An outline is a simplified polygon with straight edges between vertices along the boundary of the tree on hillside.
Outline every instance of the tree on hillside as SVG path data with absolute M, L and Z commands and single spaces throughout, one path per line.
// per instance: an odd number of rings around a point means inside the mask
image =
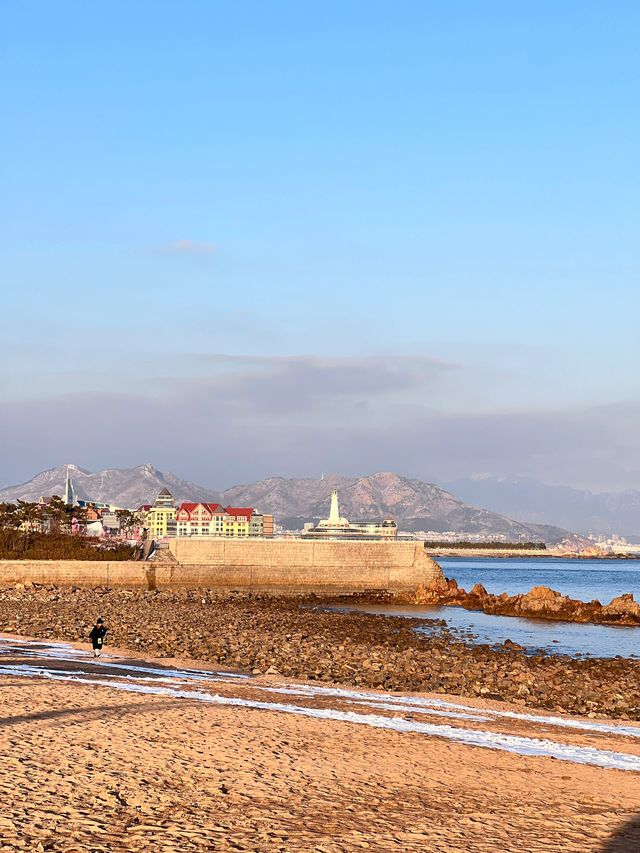
M 120 528 L 122 532 L 130 532 L 137 523 L 135 513 L 127 509 L 120 510 L 116 510 L 116 514 L 120 522 Z
M 18 505 L 10 502 L 0 503 L 0 528 L 5 529 L 15 529 L 19 527 L 21 523 L 21 519 L 18 510 Z
M 59 495 L 53 495 L 46 506 L 46 512 L 51 524 L 51 529 L 57 531 L 66 531 L 70 529 L 68 514 L 69 507 L 65 503 Z
M 36 530 L 40 531 L 42 526 L 43 518 L 43 511 L 41 506 L 37 503 L 18 500 L 17 505 L 17 514 L 20 521 L 19 527 L 28 532 Z

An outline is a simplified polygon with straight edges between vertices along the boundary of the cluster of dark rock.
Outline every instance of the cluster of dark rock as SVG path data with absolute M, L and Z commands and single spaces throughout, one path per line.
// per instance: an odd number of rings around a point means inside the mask
M 502 699 L 531 707 L 640 720 L 640 663 L 625 659 L 572 659 L 564 656 L 526 655 L 515 644 L 506 643 L 501 649 L 464 644 L 435 621 L 428 635 L 413 630 L 428 621 L 328 610 L 325 603 L 313 598 L 299 599 L 241 595 L 223 596 L 204 590 L 158 592 L 19 586 L 0 590 L 0 631 L 42 638 L 85 642 L 93 621 L 100 616 L 108 622 L 110 643 L 140 656 L 193 658 L 255 673 L 278 673 L 288 677 L 387 690 L 418 691 Z
M 617 596 L 607 606 L 596 600 L 588 602 L 573 599 L 545 586 L 535 586 L 527 593 L 510 596 L 504 592 L 498 595 L 488 593 L 481 583 L 476 583 L 468 593 L 452 579 L 436 579 L 418 589 L 417 594 L 410 599 L 416 603 L 449 604 L 496 615 L 530 617 L 561 621 L 629 626 L 640 625 L 640 605 L 630 593 Z

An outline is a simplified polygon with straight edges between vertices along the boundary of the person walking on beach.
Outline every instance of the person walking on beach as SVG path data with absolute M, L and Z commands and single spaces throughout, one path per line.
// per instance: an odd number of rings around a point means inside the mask
M 98 618 L 90 633 L 89 638 L 91 640 L 93 649 L 94 657 L 99 657 L 101 653 L 108 630 L 104 625 L 102 618 Z

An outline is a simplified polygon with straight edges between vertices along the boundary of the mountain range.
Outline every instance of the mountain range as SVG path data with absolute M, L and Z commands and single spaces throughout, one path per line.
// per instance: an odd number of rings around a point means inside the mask
M 144 503 L 152 503 L 161 489 L 167 487 L 178 502 L 195 500 L 219 501 L 219 493 L 179 478 L 168 472 L 161 472 L 148 463 L 133 468 L 107 469 L 93 473 L 70 462 L 39 473 L 28 482 L 0 489 L 0 501 L 13 501 L 19 499 L 27 501 L 37 501 L 41 496 L 64 495 L 66 476 L 68 470 L 73 483 L 76 498 L 114 504 L 121 507 L 135 508 Z
M 501 477 L 477 475 L 443 484 L 444 488 L 452 491 L 463 501 L 483 506 L 495 512 L 507 514 L 511 517 L 524 523 L 545 524 L 553 523 L 584 534 L 593 533 L 605 535 L 619 534 L 633 541 L 640 541 L 640 490 L 630 489 L 618 492 L 593 492 L 560 485 L 549 485 L 529 477 Z
M 570 532 L 553 525 L 524 524 L 498 513 L 467 504 L 439 486 L 389 472 L 381 472 L 357 479 L 334 475 L 320 479 L 298 479 L 270 478 L 245 486 L 234 487 L 223 493 L 224 500 L 236 505 L 253 505 L 268 508 L 284 526 L 290 529 L 298 529 L 306 522 L 328 516 L 331 489 L 338 489 L 341 514 L 354 521 L 362 519 L 390 516 L 396 520 L 400 529 L 410 531 L 427 530 L 441 532 L 449 531 L 487 534 L 504 534 L 510 541 L 527 540 L 542 540 L 552 545 L 571 536 Z
M 41 472 L 28 482 L 0 489 L 0 501 L 21 500 L 36 501 L 42 496 L 63 495 L 67 468 L 73 481 L 76 497 L 134 508 L 144 503 L 151 503 L 162 488 L 167 488 L 178 502 L 202 500 L 237 506 L 253 506 L 270 513 L 288 529 L 299 529 L 306 521 L 313 521 L 328 515 L 331 489 L 338 489 L 342 515 L 354 520 L 392 516 L 403 530 L 449 531 L 487 534 L 505 534 L 509 540 L 543 540 L 552 545 L 571 536 L 568 530 L 553 525 L 516 521 L 504 514 L 469 505 L 440 486 L 388 472 L 357 478 L 333 475 L 319 479 L 306 478 L 290 479 L 275 477 L 231 488 L 221 492 L 197 485 L 146 464 L 127 469 L 108 469 L 93 473 L 71 463 Z

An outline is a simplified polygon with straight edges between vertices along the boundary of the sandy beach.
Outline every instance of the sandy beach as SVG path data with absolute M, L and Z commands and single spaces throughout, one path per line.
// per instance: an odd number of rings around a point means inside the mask
M 40 642 L 3 634 L 0 642 L 0 739 L 3 758 L 0 779 L 5 806 L 0 817 L 0 850 L 105 851 L 182 850 L 313 851 L 391 850 L 426 851 L 633 851 L 640 849 L 640 828 L 632 822 L 640 804 L 640 726 L 628 723 L 530 712 L 508 703 L 430 694 L 401 694 L 296 682 L 284 678 L 230 673 L 190 660 L 133 660 L 114 649 L 96 663 L 83 645 Z

